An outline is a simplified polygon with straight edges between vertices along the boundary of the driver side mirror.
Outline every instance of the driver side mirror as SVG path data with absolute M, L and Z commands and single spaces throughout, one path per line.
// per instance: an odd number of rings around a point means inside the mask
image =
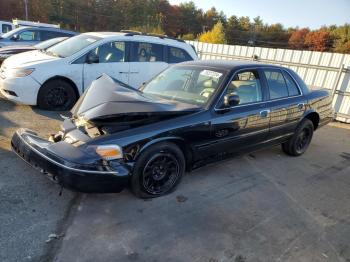
M 91 52 L 87 55 L 86 62 L 86 63 L 91 64 L 95 63 L 99 63 L 99 56 L 94 53 L 95 52 Z
M 238 95 L 233 93 L 229 94 L 228 94 L 224 96 L 224 106 L 226 107 L 230 107 L 238 105 L 240 103 L 240 99 Z
M 19 40 L 19 38 L 18 34 L 14 34 L 11 38 L 11 40 L 15 41 Z

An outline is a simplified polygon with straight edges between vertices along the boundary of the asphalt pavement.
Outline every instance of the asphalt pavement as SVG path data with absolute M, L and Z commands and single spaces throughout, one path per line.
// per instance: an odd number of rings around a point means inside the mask
M 176 191 L 164 197 L 145 201 L 136 198 L 127 190 L 119 194 L 81 194 L 65 190 L 59 195 L 60 187 L 26 164 L 10 151 L 10 139 L 14 131 L 20 127 L 31 128 L 46 137 L 57 130 L 61 121 L 59 113 L 42 111 L 32 107 L 17 105 L 0 97 L 0 261 L 8 262 L 16 261 L 95 261 L 232 261 L 236 262 L 253 261 L 337 261 L 350 262 L 350 125 L 329 125 L 317 131 L 308 152 L 300 157 L 291 157 L 284 155 L 278 146 L 203 167 L 187 174 Z

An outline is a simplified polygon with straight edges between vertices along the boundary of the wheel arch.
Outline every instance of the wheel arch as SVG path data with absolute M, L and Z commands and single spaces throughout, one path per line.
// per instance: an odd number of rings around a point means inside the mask
M 77 85 L 69 78 L 64 76 L 58 75 L 51 77 L 45 81 L 44 81 L 40 87 L 39 91 L 40 93 L 41 88 L 47 83 L 54 80 L 62 80 L 70 84 L 72 87 L 76 95 L 77 99 L 81 96 L 80 95 Z
M 308 119 L 313 123 L 314 129 L 315 130 L 317 129 L 319 125 L 320 117 L 318 113 L 314 111 L 310 111 L 305 114 L 303 119 Z
M 186 169 L 186 171 L 192 170 L 191 169 L 193 158 L 193 152 L 184 139 L 179 137 L 162 137 L 164 138 L 160 138 L 152 140 L 143 145 L 137 155 L 136 158 L 144 151 L 151 146 L 161 143 L 166 142 L 172 143 L 179 147 L 183 154 L 185 159 Z

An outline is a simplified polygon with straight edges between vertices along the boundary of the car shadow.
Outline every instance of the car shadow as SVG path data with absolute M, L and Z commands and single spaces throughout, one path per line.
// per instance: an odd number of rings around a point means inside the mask
M 5 139 L 7 129 L 13 128 L 18 126 L 17 123 L 12 119 L 10 119 L 4 115 L 8 113 L 9 112 L 14 111 L 16 105 L 14 102 L 7 100 L 2 96 L 0 94 L 0 141 Z
M 34 106 L 32 106 L 31 109 L 33 112 L 39 115 L 44 116 L 48 118 L 49 118 L 57 120 L 63 120 L 63 117 L 62 119 L 61 115 L 66 116 L 68 116 L 70 112 L 68 111 L 51 111 L 39 109 L 38 107 Z

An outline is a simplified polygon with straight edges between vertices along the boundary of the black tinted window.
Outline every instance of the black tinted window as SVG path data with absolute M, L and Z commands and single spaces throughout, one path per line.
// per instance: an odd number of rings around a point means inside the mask
M 64 35 L 63 34 L 58 32 L 48 31 L 41 31 L 41 40 L 43 41 L 48 40 L 54 38 L 60 37 Z
M 185 50 L 178 48 L 173 47 L 169 47 L 168 50 L 168 62 L 171 63 L 179 63 L 181 62 L 193 60 Z
M 240 99 L 240 104 L 244 104 L 257 102 L 262 101 L 262 96 L 261 85 L 260 81 L 259 76 L 256 70 L 246 70 L 248 71 L 243 71 L 236 74 L 228 87 L 226 94 L 237 94 Z
M 12 30 L 12 26 L 7 24 L 3 24 L 2 27 L 2 33 L 6 33 Z
M 93 50 L 92 50 L 99 58 L 99 63 L 107 63 L 120 62 L 124 62 L 125 60 L 125 43 L 123 42 L 112 42 L 101 45 Z
M 131 57 L 131 62 L 155 62 L 164 61 L 164 52 L 163 50 L 164 46 L 159 44 L 146 43 L 142 42 L 135 42 L 132 44 Z
M 288 97 L 288 90 L 283 76 L 281 71 L 277 69 L 266 69 L 268 70 L 264 70 L 264 73 L 268 83 L 270 96 L 270 99 L 275 99 L 279 98 Z
M 300 94 L 300 92 L 295 82 L 292 78 L 288 73 L 284 72 L 283 75 L 284 75 L 288 90 L 289 96 L 295 96 Z

